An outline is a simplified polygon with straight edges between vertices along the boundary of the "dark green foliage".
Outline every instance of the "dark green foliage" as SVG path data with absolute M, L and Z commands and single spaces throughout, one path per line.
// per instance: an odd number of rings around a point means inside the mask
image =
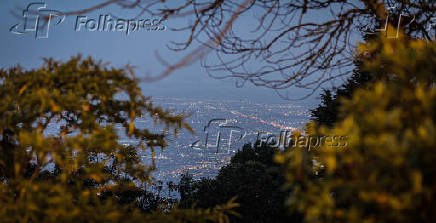
M 133 208 L 138 208 L 145 213 L 150 213 L 157 210 L 168 210 L 174 206 L 178 202 L 174 199 L 171 199 L 160 196 L 160 191 L 154 193 L 146 190 L 145 188 L 141 188 L 136 186 L 124 186 L 116 188 L 111 188 L 110 190 L 106 190 L 101 193 L 100 198 L 104 200 L 109 198 L 117 200 L 120 206 L 130 206 Z
M 348 78 L 345 82 L 338 87 L 331 89 L 323 89 L 323 92 L 321 94 L 321 104 L 315 109 L 311 110 L 311 118 L 319 124 L 324 125 L 330 127 L 336 122 L 342 120 L 343 117 L 339 116 L 340 112 L 339 109 L 341 105 L 341 99 L 350 99 L 353 93 L 356 89 L 365 87 L 365 85 L 373 79 L 370 73 L 361 70 L 361 62 L 355 61 L 356 68 L 353 72 L 352 76 Z
M 299 221 L 298 215 L 289 216 L 284 204 L 287 191 L 282 189 L 285 182 L 282 167 L 273 161 L 273 157 L 277 149 L 264 145 L 260 147 L 254 146 L 247 144 L 231 158 L 231 162 L 227 165 L 221 168 L 218 175 L 215 179 L 210 179 L 204 178 L 197 181 L 193 180 L 191 175 L 187 174 L 183 175 L 179 185 L 179 191 L 181 195 L 180 205 L 183 207 L 189 207 L 193 205 L 204 208 L 213 207 L 218 204 L 222 204 L 231 198 L 237 196 L 236 200 L 241 206 L 234 210 L 242 216 L 233 218 L 231 222 L 284 222 Z

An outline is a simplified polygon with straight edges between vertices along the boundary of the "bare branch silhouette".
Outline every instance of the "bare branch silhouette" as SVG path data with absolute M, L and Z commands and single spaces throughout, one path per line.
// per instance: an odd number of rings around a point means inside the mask
M 250 82 L 257 86 L 262 86 L 279 90 L 293 86 L 301 88 L 316 89 L 324 82 L 350 73 L 353 68 L 354 44 L 364 34 L 372 33 L 386 21 L 392 25 L 404 29 L 406 34 L 414 38 L 432 39 L 433 35 L 426 25 L 436 16 L 436 1 L 414 0 L 318 0 L 314 1 L 300 0 L 286 1 L 278 0 L 202 0 L 168 1 L 162 0 L 110 0 L 89 8 L 77 11 L 65 12 L 65 16 L 82 14 L 113 5 L 139 10 L 135 18 L 144 15 L 158 16 L 163 19 L 178 18 L 188 18 L 193 20 L 183 27 L 172 28 L 173 31 L 189 31 L 187 38 L 184 42 L 171 42 L 168 47 L 177 52 L 190 50 L 181 60 L 172 63 L 165 61 L 156 53 L 157 58 L 167 68 L 157 76 L 143 78 L 142 81 L 156 81 L 169 75 L 178 69 L 200 60 L 210 77 L 219 78 L 236 78 L 241 83 Z M 397 24 L 399 20 L 402 15 L 401 24 Z

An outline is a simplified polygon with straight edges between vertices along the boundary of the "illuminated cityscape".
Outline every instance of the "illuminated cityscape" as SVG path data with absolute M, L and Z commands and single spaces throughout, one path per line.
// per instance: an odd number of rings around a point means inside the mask
M 257 137 L 259 132 L 279 133 L 282 129 L 302 129 L 303 125 L 308 122 L 309 116 L 308 106 L 300 102 L 289 102 L 289 104 L 264 104 L 251 102 L 247 100 L 198 100 L 183 98 L 159 98 L 153 98 L 154 103 L 164 108 L 179 112 L 184 111 L 191 115 L 187 120 L 195 132 L 194 135 L 186 130 L 181 131 L 176 138 L 171 136 L 168 138 L 169 146 L 163 150 L 157 149 L 156 154 L 156 164 L 157 170 L 153 175 L 157 180 L 177 182 L 181 174 L 186 171 L 193 175 L 194 178 L 211 177 L 215 176 L 221 167 L 229 162 L 233 154 L 246 143 L 254 143 Z M 233 140 L 232 141 L 229 149 L 229 137 L 230 131 L 226 129 L 220 129 L 218 122 L 208 128 L 208 143 L 215 146 L 204 147 L 206 136 L 203 128 L 213 119 L 225 119 L 227 126 L 232 126 L 239 127 L 238 133 L 244 131 L 245 135 L 241 141 Z M 158 128 L 158 126 L 153 126 L 152 121 L 144 121 L 138 120 L 137 123 L 149 129 Z M 144 162 L 152 164 L 150 151 L 143 154 Z M 204 146 L 200 148 L 193 148 L 192 144 L 197 141 Z M 220 131 L 220 136 L 218 149 L 216 148 L 218 131 Z

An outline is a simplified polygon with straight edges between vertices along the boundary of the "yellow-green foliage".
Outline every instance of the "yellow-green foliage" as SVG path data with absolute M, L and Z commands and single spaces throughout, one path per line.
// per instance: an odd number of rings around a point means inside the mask
M 323 135 L 348 135 L 348 146 L 343 149 L 324 146 L 316 150 L 309 151 L 297 148 L 277 156 L 277 160 L 286 165 L 288 184 L 294 188 L 287 201 L 291 210 L 304 213 L 306 222 L 434 222 L 436 210 L 436 92 L 436 43 L 401 37 L 397 39 L 382 38 L 358 47 L 359 56 L 364 62 L 364 69 L 371 72 L 377 81 L 355 92 L 351 100 L 343 100 L 341 114 L 345 119 L 330 129 L 323 127 L 314 127 L 313 122 L 308 134 Z
M 184 114 L 175 115 L 151 104 L 148 98 L 143 96 L 135 78 L 125 69 L 110 68 L 89 58 L 84 60 L 78 56 L 64 63 L 48 59 L 41 68 L 26 71 L 19 67 L 15 67 L 8 70 L 0 70 L 0 223 L 13 222 L 52 223 L 65 222 L 183 222 L 226 221 L 226 215 L 235 204 L 231 201 L 225 205 L 208 210 L 185 210 L 176 208 L 169 210 L 160 210 L 146 215 L 133 205 L 121 205 L 111 198 L 103 200 L 99 197 L 100 193 L 114 188 L 134 186 L 134 182 L 138 185 L 143 185 L 150 180 L 150 172 L 154 168 L 143 164 L 137 153 L 140 149 L 149 149 L 166 146 L 163 132 L 154 133 L 146 129 L 137 128 L 132 120 L 139 116 L 143 116 L 163 125 L 164 129 L 172 129 L 176 132 L 182 128 L 189 128 L 184 119 Z M 124 134 L 138 141 L 137 146 L 124 146 L 119 143 L 115 123 L 123 127 Z M 48 123 L 59 123 L 63 128 L 54 134 L 47 134 Z M 51 174 L 42 174 L 44 170 L 56 171 Z M 126 176 L 132 180 L 126 182 Z

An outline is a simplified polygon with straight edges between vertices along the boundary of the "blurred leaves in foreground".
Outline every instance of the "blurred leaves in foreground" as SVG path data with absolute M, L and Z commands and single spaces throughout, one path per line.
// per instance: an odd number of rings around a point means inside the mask
M 436 95 L 436 43 L 401 37 L 397 39 L 379 38 L 359 46 L 357 58 L 363 62 L 362 71 L 371 73 L 373 80 L 364 87 L 354 91 L 352 97 L 342 99 L 339 111 L 342 119 L 329 128 L 312 123 L 308 125 L 307 134 L 320 135 L 348 135 L 348 148 L 340 149 L 323 146 L 316 150 L 293 149 L 276 156 L 277 160 L 286 165 L 287 186 L 293 189 L 287 201 L 289 209 L 305 214 L 304 222 L 434 222 L 436 210 Z

